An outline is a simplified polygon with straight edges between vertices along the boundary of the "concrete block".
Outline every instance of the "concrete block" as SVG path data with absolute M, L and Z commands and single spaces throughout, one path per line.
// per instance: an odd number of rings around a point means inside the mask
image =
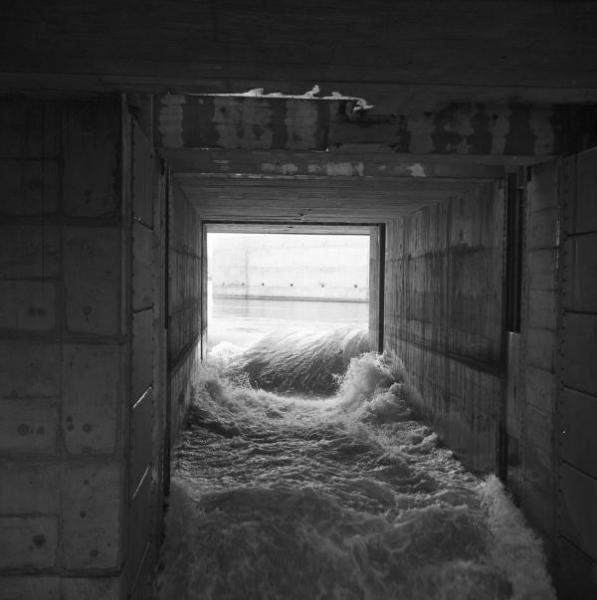
M 150 388 L 134 406 L 131 412 L 130 420 L 131 440 L 129 471 L 129 480 L 131 484 L 130 494 L 134 492 L 152 461 L 153 443 L 154 410 L 153 403 L 153 390 Z
M 597 313 L 597 233 L 592 233 L 579 236 L 570 236 L 566 242 L 566 252 L 564 256 L 564 293 L 563 302 L 566 309 L 573 311 Z
M 2 134 L 0 141 L 0 156 L 16 158 L 30 158 L 56 156 L 60 148 L 60 102 L 55 100 L 27 100 L 23 96 L 3 99 L 0 103 L 0 130 Z
M 133 121 L 133 187 L 132 191 L 133 211 L 135 218 L 139 219 L 151 227 L 153 224 L 153 205 L 154 185 L 153 176 L 154 162 L 151 153 L 151 146 L 147 138 L 137 123 Z
M 90 453 L 114 453 L 121 443 L 122 428 L 121 421 L 124 403 L 124 388 L 123 367 L 121 363 L 121 347 L 117 345 L 93 345 L 69 344 L 64 346 L 62 372 L 63 388 L 62 425 L 65 445 L 68 452 L 73 454 Z
M 577 194 L 575 206 L 568 208 L 573 216 L 571 220 L 572 229 L 569 233 L 581 233 L 597 230 L 597 203 L 594 201 L 597 194 L 597 150 L 594 148 L 578 155 L 577 168 Z
M 2 542 L 0 546 L 0 569 L 17 568 L 49 568 L 54 567 L 58 536 L 58 516 L 42 516 L 28 517 L 22 516 L 0 517 L 0 538 Z
M 597 422 L 597 397 L 563 388 L 560 395 L 559 410 L 559 429 L 558 433 L 560 453 L 561 458 L 591 476 L 597 479 L 597 438 L 594 434 L 595 423 Z
M 558 198 L 557 191 L 558 187 L 557 174 L 557 166 L 555 162 L 548 162 L 533 167 L 532 178 L 528 186 L 528 197 L 529 207 L 532 212 L 540 211 L 551 208 L 556 208 L 558 205 Z
M 536 328 L 550 329 L 555 331 L 557 326 L 556 297 L 556 293 L 553 291 L 538 290 L 530 289 L 528 295 L 528 301 L 529 307 L 528 314 L 529 326 Z
M 526 361 L 529 365 L 551 371 L 554 369 L 554 355 L 558 341 L 556 334 L 550 330 L 534 328 L 528 328 L 526 335 Z
M 556 290 L 557 256 L 556 250 L 549 249 L 533 250 L 527 254 L 528 277 L 529 289 L 538 290 Z
M 61 476 L 61 464 L 37 464 L 5 461 L 0 470 L 0 514 L 23 513 L 58 513 L 60 509 L 60 490 L 57 484 Z
M 0 278 L 11 279 L 56 278 L 59 274 L 59 260 L 60 234 L 58 226 L 0 226 Z
M 597 512 L 595 508 L 597 504 L 597 480 L 589 476 L 566 463 L 561 463 L 559 470 L 559 525 L 561 534 L 587 555 L 591 557 L 593 561 L 597 561 Z
M 541 412 L 533 407 L 527 407 L 526 413 L 525 458 L 525 478 L 545 487 L 549 487 L 553 483 L 554 460 L 554 415 Z
M 88 333 L 103 335 L 117 335 L 120 331 L 121 278 L 120 271 L 121 249 L 121 232 L 116 229 L 94 228 L 70 228 L 65 230 L 63 252 L 64 280 L 66 292 L 66 324 L 69 332 Z
M 63 204 L 64 212 L 70 216 L 88 217 L 109 216 L 118 217 L 120 202 L 120 134 L 121 126 L 120 105 L 117 97 L 102 101 L 96 99 L 75 101 L 68 104 L 66 111 L 64 150 L 64 193 Z
M 55 284 L 51 282 L 12 281 L 0 281 L 0 329 L 6 329 L 18 331 L 48 331 L 53 329 L 55 325 Z
M 0 397 L 55 397 L 60 395 L 60 347 L 56 344 L 41 342 L 17 340 L 1 340 L 0 345 Z
M 29 160 L 25 161 L 11 160 L 0 160 L 0 180 L 3 184 L 1 204 L 3 212 L 11 215 L 20 216 L 42 215 L 55 213 L 58 209 L 60 185 L 58 163 L 53 160 Z
M 546 537 L 551 538 L 554 524 L 555 512 L 555 500 L 553 488 L 546 488 L 538 485 L 532 481 L 524 480 L 523 487 L 522 508 L 527 519 L 532 526 Z
M 88 577 L 86 578 L 63 578 L 61 581 L 62 600 L 120 600 L 122 597 L 122 577 Z
M 597 352 L 597 315 L 568 313 L 564 317 L 562 327 L 562 381 L 564 385 L 573 389 L 586 392 L 597 396 L 597 370 L 595 366 L 595 356 Z
M 154 301 L 153 296 L 153 265 L 154 261 L 153 248 L 153 231 L 138 223 L 133 223 L 133 310 L 140 310 L 152 306 Z
M 117 600 L 121 599 L 122 577 L 90 577 L 86 578 L 76 577 L 42 576 L 28 575 L 30 576 L 10 576 L 0 577 L 0 599 L 5 600 Z
M 131 402 L 136 402 L 148 387 L 152 385 L 153 369 L 153 310 L 147 310 L 133 314 L 133 321 L 132 362 L 131 383 Z
M 545 412 L 550 413 L 554 411 L 556 395 L 556 376 L 548 370 L 527 365 L 524 371 L 525 398 L 527 403 Z
M 555 248 L 558 243 L 560 224 L 559 213 L 559 209 L 555 208 L 543 210 L 531 214 L 529 218 L 527 242 L 528 249 L 544 249 Z
M 8 576 L 0 577 L 0 591 L 2 600 L 63 600 L 61 591 L 60 578 L 57 576 L 40 576 L 31 575 L 27 576 Z
M 55 454 L 57 450 L 58 410 L 56 402 L 49 399 L 17 399 L 0 399 L 0 412 L 3 416 L 0 422 L 0 452 L 11 455 L 20 454 Z
M 119 567 L 122 559 L 121 546 L 123 497 L 122 463 L 92 463 L 85 465 L 66 465 L 63 483 L 62 516 L 62 535 L 60 541 L 60 564 L 71 569 L 114 569 Z

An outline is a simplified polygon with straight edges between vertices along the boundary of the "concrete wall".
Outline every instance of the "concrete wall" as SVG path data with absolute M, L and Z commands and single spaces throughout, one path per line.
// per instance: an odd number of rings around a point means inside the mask
M 0 487 L 0 586 L 3 598 L 119 598 L 124 587 L 123 577 L 125 520 L 127 513 L 127 462 L 129 339 L 127 287 L 122 284 L 131 275 L 127 260 L 130 224 L 124 220 L 120 97 L 66 101 L 13 99 L 0 101 L 0 163 L 3 185 L 1 231 L 0 330 L 0 409 L 2 413 Z
M 483 471 L 497 470 L 498 430 L 503 382 L 502 359 L 502 301 L 504 204 L 502 190 L 498 184 L 486 184 L 474 192 L 450 198 L 445 204 L 428 206 L 409 216 L 388 223 L 386 233 L 385 349 L 395 351 L 404 362 L 409 382 L 425 416 L 431 419 L 441 437 L 470 468 Z
M 169 415 L 171 438 L 173 444 L 183 422 L 192 397 L 193 374 L 201 358 L 201 274 L 202 236 L 200 220 L 182 190 L 171 182 L 169 197 L 168 270 L 168 369 L 170 377 L 170 398 Z
M 597 149 L 564 160 L 561 171 L 562 233 L 560 238 L 562 298 L 559 315 L 561 322 L 561 345 L 557 348 L 561 355 L 559 365 L 560 383 L 553 440 L 558 454 L 556 492 L 556 536 L 558 563 L 558 574 L 562 599 L 595 597 L 597 593 L 597 440 L 594 427 L 597 422 L 597 374 L 595 357 L 597 350 Z
M 0 576 L 1 598 L 146 598 L 161 529 L 164 482 L 169 476 L 169 450 L 179 429 L 192 394 L 191 376 L 200 356 L 200 271 L 201 237 L 195 214 L 179 191 L 171 189 L 167 208 L 166 170 L 155 157 L 147 135 L 129 113 L 125 97 L 111 96 L 65 100 L 15 98 L 0 101 L 0 167 L 5 185 L 0 226 L 0 407 L 4 416 L 0 428 Z
M 211 234 L 210 272 L 212 279 L 214 297 L 308 299 L 367 302 L 369 297 L 368 288 L 369 239 L 365 236 L 325 235 L 272 234 L 266 235 L 240 234 Z

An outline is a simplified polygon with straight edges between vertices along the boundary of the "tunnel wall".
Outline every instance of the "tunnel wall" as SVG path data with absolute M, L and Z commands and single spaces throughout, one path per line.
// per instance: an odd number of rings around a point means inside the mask
M 2 598 L 119 598 L 123 582 L 126 457 L 128 402 L 127 376 L 129 339 L 126 296 L 128 224 L 123 217 L 124 203 L 121 172 L 121 105 L 119 96 L 89 100 L 39 100 L 16 98 L 0 100 L 0 167 L 3 184 L 0 221 L 0 410 L 2 414 L 0 438 L 0 587 Z
M 171 443 L 174 443 L 183 422 L 193 394 L 193 374 L 198 367 L 201 357 L 201 276 L 202 237 L 201 224 L 196 212 L 184 193 L 175 183 L 171 181 L 169 197 L 168 272 L 168 367 L 170 391 L 170 421 Z
M 386 231 L 384 344 L 386 349 L 395 351 L 405 365 L 407 377 L 414 398 L 444 440 L 470 468 L 482 471 L 496 471 L 498 456 L 498 426 L 503 385 L 502 364 L 502 313 L 504 201 L 501 187 L 497 184 L 486 184 L 471 192 L 449 198 L 446 202 L 425 207 L 412 214 L 387 223 Z
M 597 148 L 563 160 L 560 171 L 560 192 L 562 233 L 559 237 L 561 248 L 561 281 L 562 297 L 558 313 L 561 326 L 561 345 L 556 347 L 560 354 L 558 396 L 555 411 L 553 446 L 558 454 L 556 492 L 556 536 L 559 586 L 562 600 L 597 597 L 597 438 L 594 433 L 597 420 L 597 372 L 596 368 L 597 326 Z

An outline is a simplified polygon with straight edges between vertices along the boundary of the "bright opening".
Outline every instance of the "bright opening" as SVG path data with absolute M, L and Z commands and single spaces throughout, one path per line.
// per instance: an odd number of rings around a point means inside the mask
M 333 328 L 367 329 L 369 317 L 369 248 L 370 240 L 368 235 L 350 235 L 251 233 L 214 233 L 207 233 L 208 267 L 208 351 L 223 343 L 244 350 L 269 334 L 291 330 Z

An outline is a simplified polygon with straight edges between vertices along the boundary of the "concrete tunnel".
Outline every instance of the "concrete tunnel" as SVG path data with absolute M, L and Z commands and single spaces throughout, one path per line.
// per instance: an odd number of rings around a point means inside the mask
M 596 6 L 581 2 L 543 5 L 462 2 L 401 6 L 368 12 L 352 4 L 347 17 L 331 6 L 306 15 L 288 2 L 279 10 L 265 3 L 248 16 L 237 4 L 208 10 L 183 1 L 169 8 L 153 5 L 145 13 L 121 13 L 114 2 L 90 12 L 86 2 L 27 14 L 27 8 L 11 7 L 6 34 L 12 49 L 0 55 L 0 168 L 5 189 L 0 204 L 1 453 L 0 488 L 0 598 L 146 598 L 163 532 L 163 508 L 170 475 L 170 457 L 193 395 L 191 375 L 206 354 L 206 233 L 211 226 L 223 231 L 335 231 L 354 228 L 371 233 L 370 334 L 373 348 L 392 350 L 401 358 L 429 422 L 471 471 L 498 474 L 544 543 L 559 598 L 579 600 L 597 594 L 597 376 L 594 366 L 597 341 L 597 81 L 589 49 L 597 49 L 586 23 L 597 16 Z M 346 52 L 321 62 L 326 47 L 306 44 L 301 36 L 317 28 Z M 461 42 L 447 56 L 439 32 L 457 31 Z M 509 37 L 513 27 L 542 49 L 528 51 Z M 497 47 L 487 48 L 473 21 L 480 18 Z M 277 32 L 259 37 L 250 26 L 265 19 Z M 362 33 L 338 27 L 349 16 L 362 24 Z M 279 45 L 294 49 L 287 60 L 272 57 Z M 413 58 L 391 65 L 386 53 Z M 193 24 L 200 23 L 205 39 L 190 35 Z M 476 58 L 481 46 L 490 55 L 487 65 Z M 371 30 L 395 32 L 370 40 Z M 47 24 L 59 22 L 67 27 L 59 34 Z

